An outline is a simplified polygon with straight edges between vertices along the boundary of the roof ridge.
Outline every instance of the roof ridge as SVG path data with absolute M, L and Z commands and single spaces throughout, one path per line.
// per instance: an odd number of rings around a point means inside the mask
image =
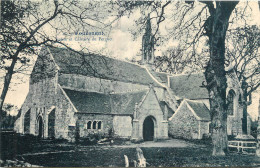
M 90 93 L 94 93 L 108 95 L 124 94 L 132 93 L 136 93 L 145 92 L 146 90 L 146 93 L 149 89 L 150 88 L 144 89 L 130 90 L 131 91 L 121 92 L 115 92 L 107 93 L 94 91 L 90 91 L 86 90 L 68 87 L 61 86 L 62 90 L 63 89 L 79 92 Z
M 203 104 L 205 103 L 199 100 L 186 99 L 186 101 L 194 102 L 195 103 L 203 103 Z
M 183 76 L 196 75 L 203 74 L 203 72 L 195 72 L 197 73 L 184 74 L 172 74 L 168 77 L 174 77 Z
M 113 92 L 109 94 L 122 94 L 133 93 L 137 93 L 145 91 L 148 91 L 150 89 L 148 88 L 146 89 L 140 89 L 132 90 L 124 92 Z
M 141 101 L 137 104 L 137 109 L 139 109 L 144 102 L 149 93 L 151 92 L 152 88 L 150 87 L 147 91 L 142 97 Z

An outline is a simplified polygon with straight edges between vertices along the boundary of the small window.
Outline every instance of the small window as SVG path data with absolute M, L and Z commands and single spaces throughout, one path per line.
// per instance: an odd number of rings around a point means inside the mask
M 93 129 L 96 129 L 96 126 L 97 122 L 95 120 L 93 123 Z
M 91 125 L 92 123 L 93 122 L 89 121 L 87 123 L 87 129 L 91 129 Z
M 98 124 L 98 129 L 101 129 L 101 121 L 99 121 Z

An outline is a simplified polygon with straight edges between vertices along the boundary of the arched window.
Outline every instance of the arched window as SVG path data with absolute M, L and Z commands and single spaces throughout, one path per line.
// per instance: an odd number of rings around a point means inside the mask
M 95 120 L 93 123 L 93 129 L 96 129 L 98 127 L 96 126 L 97 122 Z
M 227 114 L 229 115 L 233 115 L 234 113 L 234 104 L 235 92 L 232 90 L 230 90 L 227 97 L 227 106 L 228 106 L 227 110 Z
M 87 129 L 91 129 L 91 125 L 92 123 L 93 122 L 89 121 L 87 123 Z
M 101 121 L 98 121 L 98 129 L 101 129 L 101 123 L 102 125 Z
M 31 109 L 30 109 L 25 113 L 24 118 L 24 132 L 25 134 L 29 134 L 30 132 L 30 117 Z

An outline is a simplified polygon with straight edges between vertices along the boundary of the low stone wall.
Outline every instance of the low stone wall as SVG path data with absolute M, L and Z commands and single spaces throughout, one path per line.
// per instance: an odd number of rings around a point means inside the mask
M 44 166 L 33 165 L 29 163 L 22 161 L 21 161 L 15 160 L 17 161 L 9 160 L 4 160 L 6 161 L 0 160 L 0 167 L 42 167 Z

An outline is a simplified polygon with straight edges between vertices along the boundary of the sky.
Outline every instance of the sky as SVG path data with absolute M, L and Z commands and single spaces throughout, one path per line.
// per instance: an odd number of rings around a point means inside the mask
M 142 43 L 141 39 L 143 32 L 140 33 L 140 36 L 134 38 L 132 32 L 137 30 L 135 22 L 136 18 L 139 18 L 141 15 L 139 11 L 135 11 L 132 15 L 128 16 L 124 16 L 120 19 L 113 23 L 112 28 L 110 32 L 105 32 L 105 35 L 100 36 L 96 36 L 96 40 L 91 39 L 94 37 L 92 35 L 90 39 L 83 39 L 90 36 L 79 35 L 77 36 L 74 35 L 62 36 L 64 38 L 68 41 L 68 45 L 74 49 L 79 50 L 83 47 L 88 48 L 91 52 L 100 53 L 104 55 L 118 59 L 125 60 L 133 59 L 134 58 L 138 60 L 140 59 L 140 52 Z M 13 79 L 5 101 L 5 103 L 13 104 L 19 108 L 21 106 L 25 99 L 29 89 L 29 75 L 16 75 Z M 249 2 L 249 8 L 252 8 L 252 12 L 251 15 L 247 21 L 247 24 L 256 25 L 260 26 L 258 5 L 256 1 L 254 2 Z M 259 100 L 259 93 L 253 93 L 253 103 L 249 106 L 248 110 L 254 120 L 257 116 Z M 161 55 L 163 51 L 171 47 L 176 47 L 178 44 L 178 40 L 171 39 L 161 45 L 157 49 L 155 55 Z M 167 36 L 167 32 L 168 28 L 175 24 L 170 20 L 165 20 L 160 26 L 160 31 L 161 35 Z M 241 21 L 236 21 L 236 24 L 231 24 L 231 28 L 239 25 L 243 25 L 245 23 Z M 165 14 L 173 14 L 174 12 L 172 8 L 166 8 Z M 29 71 L 31 71 L 34 63 L 34 61 L 32 61 L 29 67 Z M 48 32 L 49 27 L 45 27 L 44 31 Z M 237 7 L 245 5 L 241 3 Z M 65 32 L 74 34 L 76 32 Z M 236 18 L 236 15 L 231 17 Z M 13 115 L 17 112 L 12 112 Z M 202 6 L 198 6 L 199 9 Z M 92 29 L 91 31 L 96 31 Z M 154 21 L 151 22 L 154 24 Z

